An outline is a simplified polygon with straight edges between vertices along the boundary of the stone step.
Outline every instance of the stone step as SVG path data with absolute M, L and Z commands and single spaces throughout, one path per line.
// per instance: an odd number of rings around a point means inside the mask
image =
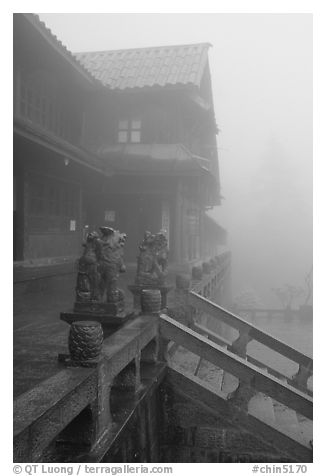
M 197 374 L 198 377 L 211 385 L 218 390 L 221 390 L 221 388 L 223 377 L 223 370 L 217 367 L 211 363 L 205 360 L 202 360 L 200 366 L 199 370 Z
M 295 411 L 280 404 L 269 397 L 261 393 L 257 393 L 249 402 L 248 407 L 248 413 L 285 435 L 309 448 L 312 438 L 312 422 L 305 418 L 301 417 L 299 421 Z M 197 370 L 197 377 L 208 384 L 218 392 L 224 395 L 230 394 L 236 390 L 239 382 L 237 378 L 219 368 L 207 361 L 201 360 L 199 356 L 192 353 L 180 346 L 173 356 L 172 363 L 173 367 L 194 374 Z M 260 369 L 267 372 L 267 369 Z
M 277 426 L 281 431 L 289 436 L 294 437 L 305 445 L 309 445 L 313 438 L 313 422 L 305 417 L 297 413 L 293 410 L 283 405 L 278 402 L 274 401 L 273 404 L 274 405 L 275 421 Z
M 298 421 L 298 431 L 299 435 L 306 444 L 308 444 L 312 446 L 313 436 L 313 421 L 310 420 L 303 416 L 299 415 L 297 415 Z
M 275 419 L 276 424 L 283 428 L 288 428 L 289 430 L 291 429 L 296 432 L 298 428 L 298 421 L 297 416 L 295 411 L 276 401 L 273 402 L 274 407 Z
M 274 409 L 272 400 L 261 393 L 254 396 L 249 404 L 249 412 L 247 413 L 245 407 L 239 406 L 240 401 L 238 400 L 233 403 L 225 393 L 218 392 L 207 383 L 193 375 L 183 375 L 176 373 L 174 376 L 173 371 L 168 376 L 176 392 L 181 392 L 184 396 L 191 395 L 192 399 L 196 399 L 204 405 L 206 405 L 223 418 L 230 421 L 234 431 L 238 430 L 240 439 L 242 438 L 241 434 L 242 430 L 248 433 L 247 438 L 251 436 L 258 438 L 271 446 L 272 452 L 276 452 L 282 463 L 284 456 L 291 462 L 298 461 L 308 462 L 312 460 L 312 448 L 310 444 L 306 442 L 297 434 L 292 434 L 276 425 L 273 415 Z M 228 383 L 232 382 L 227 375 Z M 307 422 L 303 422 L 303 427 L 306 423 Z
M 198 365 L 200 358 L 199 356 L 189 351 L 182 346 L 178 346 L 177 350 L 175 352 L 171 358 L 169 362 L 174 367 L 179 368 L 184 371 L 194 374 Z
M 268 424 L 272 424 L 275 420 L 274 408 L 272 399 L 269 397 L 259 392 L 251 398 L 248 404 L 248 413 L 254 416 L 264 422 Z
M 237 388 L 239 384 L 239 382 L 238 378 L 227 372 L 223 371 L 223 375 L 221 387 L 221 391 L 226 394 L 228 394 L 234 392 Z

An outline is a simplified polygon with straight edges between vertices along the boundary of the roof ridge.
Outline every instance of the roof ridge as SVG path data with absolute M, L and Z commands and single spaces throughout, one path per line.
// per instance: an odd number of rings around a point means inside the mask
M 209 42 L 202 42 L 200 43 L 195 43 L 179 44 L 169 45 L 149 46 L 147 47 L 129 48 L 112 49 L 106 50 L 108 49 L 102 50 L 86 51 L 72 52 L 73 55 L 88 54 L 104 53 L 115 52 L 129 51 L 144 50 L 152 50 L 164 48 L 190 47 L 197 46 L 203 46 L 212 47 L 213 45 Z

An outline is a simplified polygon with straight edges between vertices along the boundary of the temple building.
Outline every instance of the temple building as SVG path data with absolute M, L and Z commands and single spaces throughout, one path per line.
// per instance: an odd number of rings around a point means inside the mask
M 210 45 L 205 43 L 71 54 L 36 15 L 14 13 L 14 155 L 13 159 L 14 211 L 14 378 L 13 459 L 19 472 L 28 463 L 75 464 L 118 463 L 200 463 L 204 462 L 311 463 L 313 455 L 313 358 L 268 332 L 268 323 L 278 319 L 286 329 L 289 322 L 298 327 L 306 320 L 291 310 L 241 309 L 232 307 L 231 278 L 231 253 L 225 249 L 226 233 L 208 211 L 221 204 L 216 125 L 208 56 Z
M 85 233 L 102 225 L 111 226 L 128 234 L 125 252 L 125 262 L 134 262 L 145 230 L 156 232 L 163 229 L 168 237 L 171 263 L 178 269 L 186 269 L 217 254 L 219 246 L 225 244 L 226 231 L 205 212 L 221 202 L 216 135 L 218 131 L 215 120 L 208 56 L 209 43 L 71 54 L 37 16 L 32 14 L 14 14 L 14 280 L 72 272 Z

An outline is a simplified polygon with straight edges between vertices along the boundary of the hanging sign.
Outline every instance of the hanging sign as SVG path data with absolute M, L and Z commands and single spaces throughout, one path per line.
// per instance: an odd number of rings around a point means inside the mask
M 114 222 L 115 220 L 115 211 L 111 210 L 108 210 L 104 212 L 104 221 L 107 222 Z

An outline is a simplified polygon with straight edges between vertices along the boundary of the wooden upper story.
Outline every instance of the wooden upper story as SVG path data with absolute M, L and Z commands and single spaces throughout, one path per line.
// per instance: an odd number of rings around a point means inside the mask
M 139 145 L 158 145 L 170 152 L 170 145 L 182 145 L 188 153 L 189 162 L 194 161 L 206 169 L 214 176 L 219 188 L 219 180 L 216 135 L 218 131 L 216 126 L 208 57 L 209 44 L 203 44 L 145 48 L 128 50 L 82 53 L 76 54 L 77 58 L 88 71 L 103 84 L 106 94 L 101 90 L 90 96 L 85 117 L 85 126 L 84 145 L 94 151 L 119 152 L 123 153 L 140 150 Z
M 84 97 L 94 88 L 95 80 L 76 60 L 73 56 L 34 14 L 14 14 L 13 56 L 14 88 L 14 117 L 16 124 L 23 125 L 64 140 L 74 145 L 79 146 L 81 142 L 83 123 Z
M 90 157 L 89 161 L 98 159 L 107 168 L 113 167 L 116 173 L 132 174 L 132 169 L 123 172 L 122 159 L 141 155 L 159 166 L 154 174 L 161 174 L 161 164 L 171 164 L 170 176 L 181 165 L 179 172 L 183 176 L 195 176 L 211 197 L 204 200 L 207 205 L 219 204 L 219 175 L 216 137 L 217 131 L 212 94 L 208 57 L 209 44 L 187 45 L 96 53 L 82 53 L 74 55 L 68 51 L 37 16 L 32 14 L 14 14 L 14 117 L 15 131 L 28 130 L 37 136 L 44 135 L 69 146 L 73 145 Z M 141 171 L 141 166 L 137 162 L 137 169 Z M 149 146 L 157 147 L 154 152 Z

